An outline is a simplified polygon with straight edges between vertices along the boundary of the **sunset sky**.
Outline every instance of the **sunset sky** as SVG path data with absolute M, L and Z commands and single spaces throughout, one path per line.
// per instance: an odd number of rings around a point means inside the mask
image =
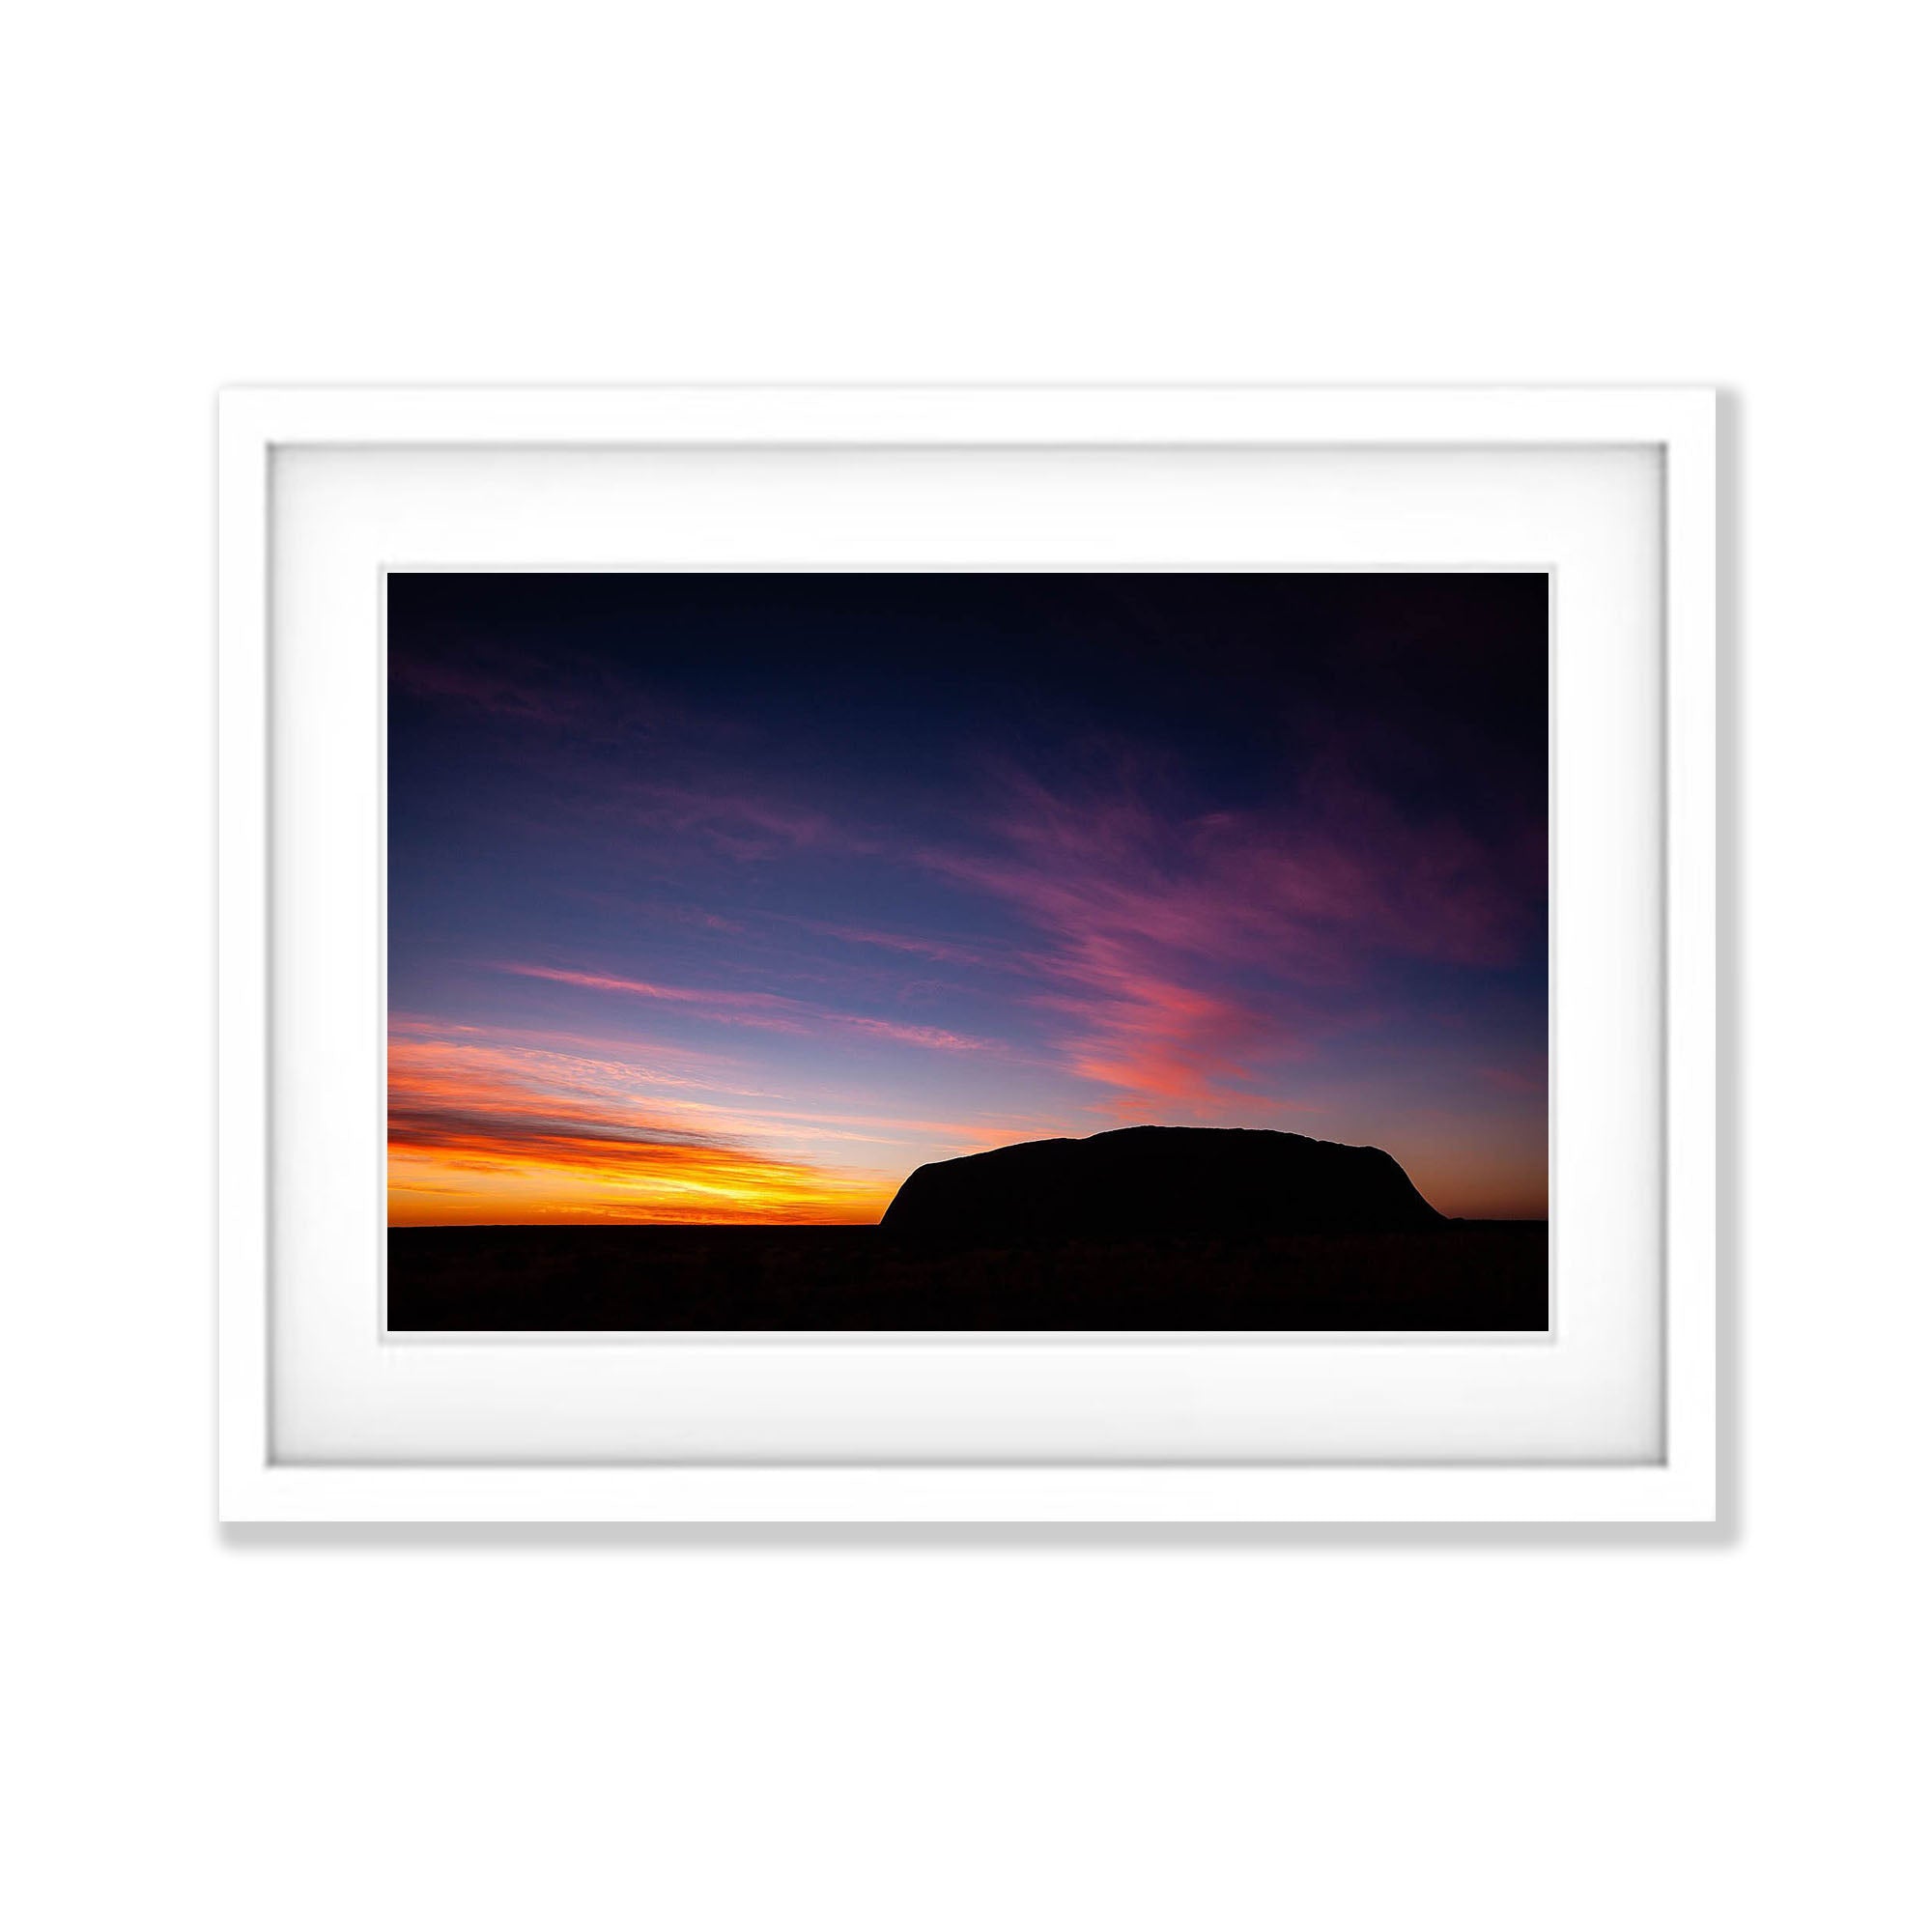
M 1547 581 L 1536 575 L 407 575 L 389 577 L 390 1223 L 873 1221 L 919 1163 L 1009 1143 L 1145 1122 L 1267 1127 L 1388 1149 L 1445 1214 L 1541 1217 L 1547 1209 Z

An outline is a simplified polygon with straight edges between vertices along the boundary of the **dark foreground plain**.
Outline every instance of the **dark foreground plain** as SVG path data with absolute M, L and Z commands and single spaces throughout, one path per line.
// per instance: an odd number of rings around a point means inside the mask
M 1547 1223 L 1447 1221 L 1427 1232 L 1327 1236 L 1304 1235 L 1227 1239 L 1202 1236 L 937 1247 L 898 1238 L 877 1227 L 517 1226 L 390 1230 L 387 1319 L 390 1330 L 1545 1330 L 1548 1321 Z

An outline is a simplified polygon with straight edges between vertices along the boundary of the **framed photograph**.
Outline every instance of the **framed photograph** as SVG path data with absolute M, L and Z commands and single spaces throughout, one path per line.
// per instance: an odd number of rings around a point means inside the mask
M 1719 1511 L 1715 1171 L 1715 398 L 1705 390 L 700 389 L 236 390 L 221 398 L 221 1513 L 229 1520 L 1701 1522 Z

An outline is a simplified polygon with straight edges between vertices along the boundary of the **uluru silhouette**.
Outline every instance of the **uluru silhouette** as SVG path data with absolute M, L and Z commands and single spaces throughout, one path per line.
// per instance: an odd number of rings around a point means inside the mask
M 1119 1240 L 1208 1236 L 1247 1238 L 1282 1236 L 1408 1234 L 1446 1226 L 1391 1155 L 1378 1148 L 1350 1146 L 1271 1130 L 1145 1125 L 1074 1138 L 1024 1143 L 920 1167 L 902 1184 L 880 1223 L 888 1234 L 906 1239 L 965 1247 L 1058 1240 Z

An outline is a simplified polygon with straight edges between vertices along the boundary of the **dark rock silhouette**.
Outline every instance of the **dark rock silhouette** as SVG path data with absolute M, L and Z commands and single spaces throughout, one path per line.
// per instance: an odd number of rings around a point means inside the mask
M 1141 1126 L 1089 1137 L 1026 1143 L 920 1167 L 903 1183 L 880 1223 L 885 1233 L 907 1242 L 965 1248 L 1062 1240 L 1116 1241 L 1192 1236 L 1239 1237 L 1421 1234 L 1448 1224 L 1419 1194 L 1396 1159 L 1378 1148 L 1346 1146 L 1270 1130 Z

